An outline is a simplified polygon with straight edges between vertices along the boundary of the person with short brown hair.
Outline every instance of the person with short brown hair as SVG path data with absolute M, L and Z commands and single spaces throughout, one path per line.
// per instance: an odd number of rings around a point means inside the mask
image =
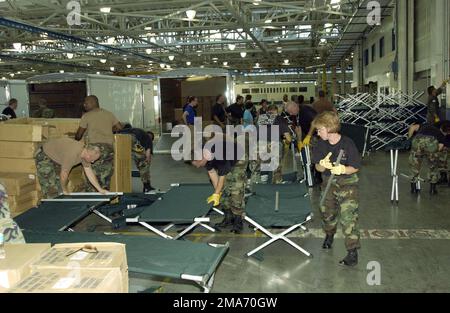
M 2 112 L 3 115 L 9 116 L 10 119 L 14 119 L 17 118 L 15 111 L 16 110 L 18 106 L 18 102 L 17 99 L 13 98 L 8 101 L 8 105 Z

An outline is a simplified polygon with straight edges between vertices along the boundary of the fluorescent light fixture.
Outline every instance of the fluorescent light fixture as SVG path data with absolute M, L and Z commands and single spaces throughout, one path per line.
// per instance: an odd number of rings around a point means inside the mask
M 254 68 L 260 68 L 260 63 L 256 63 Z
M 193 20 L 195 17 L 197 12 L 194 10 L 187 10 L 186 13 L 186 15 L 189 20 Z
M 219 59 L 217 57 L 213 57 L 212 59 L 213 61 L 217 61 Z
M 122 59 L 125 61 L 128 59 L 125 57 Z
M 110 7 L 101 7 L 100 10 L 100 12 L 105 13 L 110 13 L 111 9 Z
M 164 62 L 163 64 L 162 62 L 160 65 L 161 68 L 164 68 L 165 66 Z
M 147 54 L 151 54 L 152 53 L 152 49 L 147 49 L 145 51 Z
M 18 71 L 17 74 L 20 75 L 21 73 L 21 71 Z
M 13 43 L 13 47 L 14 49 L 19 51 L 22 50 L 22 44 L 20 43 Z
M 96 72 L 97 75 L 100 75 L 100 72 Z
M 241 52 L 240 54 L 242 58 L 245 58 L 247 54 L 247 52 Z
M 234 51 L 236 47 L 236 45 L 234 44 L 228 44 L 228 46 L 229 50 Z
M 104 62 L 105 64 L 107 60 L 105 59 L 100 59 L 100 62 L 104 64 Z
M 131 65 L 129 64 L 125 66 L 129 69 L 130 67 L 131 69 Z
M 253 5 L 258 6 L 259 4 L 259 2 L 253 2 Z
M 68 59 L 72 59 L 74 56 L 74 54 L 72 53 L 66 53 L 66 55 Z
M 289 64 L 289 59 L 285 59 L 284 62 L 284 64 Z
M 238 28 L 237 31 L 238 32 L 243 32 L 243 29 L 242 28 Z
M 6 80 L 6 77 L 2 77 L 2 80 Z
M 90 66 L 89 62 L 87 65 L 86 63 L 86 66 L 90 67 Z
M 166 68 L 169 69 L 172 67 L 170 65 L 166 65 Z
M 320 40 L 321 43 L 326 43 L 327 41 L 327 39 L 323 38 L 321 39 Z
M 316 59 L 319 60 L 322 58 L 319 56 L 317 56 Z
M 266 21 L 263 23 L 268 24 L 272 23 L 272 20 L 270 19 L 266 19 L 268 20 L 264 20 Z
M 228 62 L 224 61 L 226 62 L 223 62 L 223 66 L 228 66 Z
M 145 30 L 152 30 L 152 27 L 148 26 L 143 29 Z
M 204 68 L 206 66 L 202 65 L 201 64 L 200 68 Z
M 170 61 L 173 61 L 175 57 L 176 56 L 170 55 L 168 57 Z
M 279 43 L 279 41 L 280 40 L 276 39 L 275 38 L 274 43 Z
M 197 56 L 200 57 L 201 55 L 201 53 L 198 53 Z
M 8 74 L 12 77 L 14 77 L 16 75 L 13 73 Z
M 114 72 L 115 68 L 114 67 L 110 67 L 110 71 Z
M 282 50 L 277 50 L 277 51 L 280 55 L 282 52 Z
M 200 50 L 195 51 L 198 53 L 202 53 L 204 51 Z
M 61 70 L 58 72 L 63 73 L 64 73 L 64 70 Z
M 189 62 L 188 60 L 186 63 L 187 66 L 190 66 L 191 64 L 190 60 Z

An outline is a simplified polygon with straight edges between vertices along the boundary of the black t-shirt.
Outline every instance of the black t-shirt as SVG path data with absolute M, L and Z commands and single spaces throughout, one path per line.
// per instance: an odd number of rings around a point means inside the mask
M 226 108 L 226 112 L 231 114 L 231 117 L 235 119 L 242 119 L 244 111 L 242 106 L 236 103 L 234 103 Z
M 267 114 L 267 110 L 262 107 L 259 109 L 259 113 L 260 115 Z
M 279 127 L 280 140 L 282 140 L 284 138 L 284 134 L 287 133 L 291 134 L 292 135 L 291 131 L 289 127 L 288 121 L 283 117 L 279 115 L 275 118 L 273 125 L 278 125 Z
M 121 134 L 132 134 L 134 135 L 136 139 L 145 150 L 150 149 L 153 153 L 153 143 L 150 136 L 144 130 L 136 128 L 133 128 L 129 129 L 125 129 L 118 132 Z
M 14 110 L 10 107 L 9 106 L 7 107 L 3 110 L 2 114 L 12 116 L 9 118 L 14 119 L 17 117 Z
M 212 160 L 206 163 L 206 170 L 210 171 L 214 169 L 216 170 L 219 176 L 224 176 L 231 172 L 238 160 L 242 159 L 244 151 L 242 147 L 235 142 L 229 140 L 217 139 L 213 139 L 214 144 L 210 150 L 214 155 Z M 217 148 L 220 144 L 223 150 L 219 152 Z M 211 144 L 212 140 L 207 143 Z
M 439 143 L 444 144 L 446 143 L 446 139 L 445 137 L 440 130 L 440 126 L 443 124 L 439 123 L 434 125 L 429 124 L 425 124 L 421 125 L 416 135 L 420 135 L 434 137 Z
M 222 104 L 216 103 L 212 108 L 212 113 L 213 117 L 215 116 L 223 123 L 224 123 L 226 118 L 225 111 Z
M 306 105 L 302 105 L 301 107 L 300 105 L 299 119 L 299 123 L 302 130 L 303 137 L 305 137 L 309 132 L 311 127 L 312 121 L 313 121 L 317 114 L 315 110 L 311 107 Z
M 341 160 L 340 164 L 347 166 L 351 166 L 357 169 L 361 169 L 361 157 L 354 143 L 350 138 L 342 135 L 340 141 L 336 145 L 332 145 L 327 141 L 319 139 L 317 146 L 313 150 L 312 163 L 317 164 L 329 154 L 327 153 L 333 152 L 329 160 L 334 164 L 337 160 L 340 150 L 345 150 Z M 330 176 L 331 174 L 330 170 L 327 170 L 323 173 L 327 176 Z

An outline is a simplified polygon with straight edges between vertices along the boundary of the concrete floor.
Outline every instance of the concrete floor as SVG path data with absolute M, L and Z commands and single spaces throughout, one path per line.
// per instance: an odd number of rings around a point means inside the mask
M 294 232 L 290 237 L 313 254 L 315 258 L 309 259 L 283 242 L 278 242 L 263 250 L 263 260 L 247 258 L 243 255 L 267 239 L 246 226 L 243 235 L 235 235 L 225 232 L 213 234 L 200 229 L 185 238 L 197 242 L 230 243 L 230 250 L 217 271 L 213 292 L 395 292 L 450 292 L 450 187 L 439 187 L 440 194 L 431 198 L 428 193 L 428 184 L 423 185 L 422 196 L 416 197 L 409 194 L 409 181 L 405 178 L 400 178 L 400 202 L 398 206 L 390 204 L 391 181 L 389 153 L 377 152 L 366 158 L 360 176 L 360 226 L 362 235 L 359 265 L 354 268 L 342 268 L 337 263 L 346 253 L 340 227 L 333 249 L 327 252 L 321 249 L 323 234 L 321 230 L 318 208 L 319 189 L 313 189 L 312 196 L 315 218 L 309 224 L 310 232 L 306 235 L 300 232 Z M 168 156 L 156 155 L 153 160 L 152 171 L 153 186 L 166 191 L 173 182 L 186 183 L 207 182 L 206 171 L 196 169 L 181 162 L 175 162 Z M 152 287 L 162 287 L 161 292 L 198 292 L 199 288 L 189 283 L 168 279 L 160 280 L 153 277 L 130 274 L 130 292 L 136 292 Z M 79 224 L 78 229 L 84 229 L 89 226 L 96 225 L 96 231 L 111 231 L 111 227 L 94 215 Z M 375 260 L 381 267 L 380 275 L 381 285 L 370 286 L 367 282 L 373 268 L 367 269 L 368 263 Z M 139 226 L 129 226 L 121 232 L 145 236 L 154 236 Z M 399 154 L 399 173 L 408 173 L 407 154 Z M 141 190 L 139 179 L 134 180 L 134 189 Z M 221 218 L 216 216 L 212 220 L 217 222 Z M 421 176 L 426 177 L 426 171 Z

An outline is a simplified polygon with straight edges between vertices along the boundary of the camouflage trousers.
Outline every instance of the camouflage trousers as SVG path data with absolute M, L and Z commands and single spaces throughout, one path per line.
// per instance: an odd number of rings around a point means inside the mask
M 237 162 L 230 173 L 227 174 L 225 178 L 225 184 L 222 196 L 222 210 L 231 210 L 234 215 L 243 215 L 245 205 L 244 201 L 246 178 L 246 169 L 248 165 L 248 160 L 243 160 Z
M 150 184 L 150 169 L 151 163 L 147 162 L 146 158 L 145 153 L 139 153 L 135 151 L 132 151 L 132 157 L 140 174 L 140 177 L 143 184 Z
M 356 249 L 360 249 L 360 233 L 357 227 L 359 214 L 358 177 L 356 173 L 347 177 L 335 177 L 325 198 L 324 205 L 320 207 L 320 211 L 322 219 L 323 227 L 324 232 L 328 235 L 334 235 L 337 230 L 338 219 L 339 220 L 345 237 L 345 245 L 347 250 Z M 329 178 L 323 180 L 322 190 L 325 190 Z
M 43 198 L 53 198 L 57 196 L 62 190 L 60 182 L 60 176 L 61 166 L 52 160 L 41 150 L 36 154 L 35 159 L 37 170 L 37 174 L 39 183 L 41 187 L 42 193 Z
M 101 151 L 100 158 L 95 162 L 91 166 L 94 173 L 95 173 L 99 183 L 102 188 L 108 190 L 110 189 L 111 180 L 114 170 L 114 149 L 112 145 L 108 144 L 95 143 L 95 145 L 99 146 Z M 91 185 L 86 176 L 85 178 L 85 185 L 86 191 L 91 192 L 96 192 L 95 188 Z
M 11 219 L 9 207 L 7 199 L 8 199 L 4 186 L 0 184 L 0 231 L 4 236 L 4 241 L 7 243 L 25 243 L 23 235 L 20 229 L 16 223 Z
M 450 161 L 450 148 L 444 147 L 444 149 L 443 150 L 438 152 L 438 168 L 439 172 L 449 172 L 448 162 Z
M 430 182 L 434 184 L 438 182 L 439 175 L 438 166 L 438 142 L 435 138 L 428 136 L 423 136 L 417 135 L 412 142 L 412 146 L 410 155 L 409 160 L 412 176 L 412 183 L 417 183 L 419 178 L 420 172 L 422 165 L 423 159 L 427 158 L 430 167 L 429 174 L 429 178 Z

